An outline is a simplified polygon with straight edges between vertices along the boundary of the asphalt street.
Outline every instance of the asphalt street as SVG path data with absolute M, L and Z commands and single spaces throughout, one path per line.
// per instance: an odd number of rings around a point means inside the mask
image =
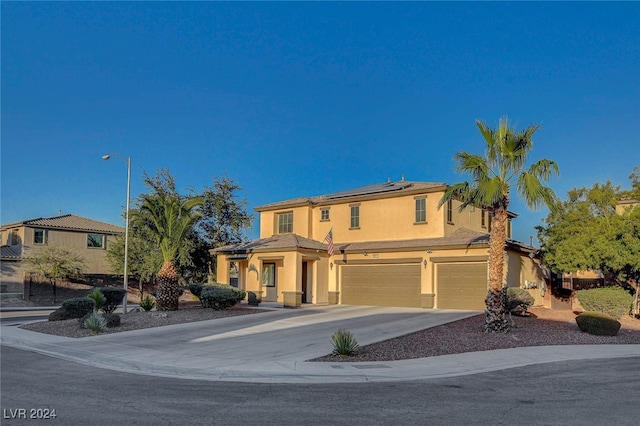
M 383 383 L 339 384 L 265 384 L 201 381 L 138 375 L 98 368 L 9 347 L 1 346 L 1 424 L 57 425 L 264 425 L 268 424 L 289 425 L 511 425 L 636 425 L 640 416 L 638 385 L 640 381 L 640 357 L 599 360 L 569 361 L 529 366 L 487 373 L 449 378 Z M 56 418 L 44 419 L 9 418 L 21 409 L 35 416 L 55 409 Z

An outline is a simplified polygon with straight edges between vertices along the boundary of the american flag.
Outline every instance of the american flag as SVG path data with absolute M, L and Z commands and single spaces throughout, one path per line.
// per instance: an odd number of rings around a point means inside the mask
M 324 240 L 326 243 L 327 241 L 328 247 L 327 251 L 330 257 L 331 256 L 332 256 L 334 252 L 334 245 L 332 233 L 332 228 L 328 233 Z

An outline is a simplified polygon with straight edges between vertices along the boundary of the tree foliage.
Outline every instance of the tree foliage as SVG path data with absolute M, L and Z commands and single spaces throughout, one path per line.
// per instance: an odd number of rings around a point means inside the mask
M 247 213 L 247 201 L 238 199 L 238 192 L 242 189 L 229 178 L 214 178 L 212 186 L 204 187 L 201 192 L 191 191 L 187 194 L 180 194 L 176 186 L 176 181 L 168 169 L 159 169 L 153 177 L 145 173 L 144 182 L 148 192 L 139 196 L 131 210 L 128 269 L 130 274 L 141 282 L 150 282 L 154 280 L 163 264 L 166 255 L 171 255 L 175 266 L 183 282 L 205 282 L 210 269 L 215 270 L 209 250 L 225 244 L 238 242 L 246 240 L 244 232 L 251 227 L 252 216 Z M 166 223 L 171 217 L 162 217 L 153 205 L 164 200 L 173 205 L 165 211 L 179 215 L 180 208 L 197 199 L 199 204 L 195 209 L 199 217 L 197 221 L 179 232 L 174 228 L 168 229 Z M 108 247 L 108 258 L 113 271 L 123 271 L 124 247 L 124 237 L 120 236 Z M 165 238 L 163 243 L 157 239 L 156 224 L 174 236 Z
M 508 331 L 510 325 L 506 315 L 506 293 L 504 289 L 504 253 L 506 245 L 506 231 L 511 191 L 514 187 L 530 209 L 545 205 L 552 207 L 556 201 L 556 196 L 552 189 L 544 185 L 551 176 L 559 174 L 558 164 L 550 160 L 543 159 L 525 169 L 529 153 L 533 147 L 532 137 L 540 126 L 531 126 L 519 132 L 510 126 L 507 117 L 500 119 L 497 129 L 493 129 L 477 119 L 476 124 L 486 144 L 484 155 L 477 155 L 466 152 L 457 153 L 454 158 L 457 171 L 471 176 L 471 183 L 467 181 L 449 186 L 439 202 L 438 207 L 451 200 L 456 199 L 461 201 L 461 210 L 470 205 L 489 209 L 493 216 L 489 246 L 489 290 L 486 301 L 487 309 L 485 313 L 485 330 L 495 332 Z
M 594 184 L 591 188 L 581 188 L 569 190 L 567 200 L 559 203 L 558 208 L 544 219 L 544 226 L 537 227 L 538 235 L 542 247 L 541 252 L 545 264 L 555 273 L 568 273 L 589 270 L 596 270 L 613 277 L 621 282 L 636 282 L 640 274 L 640 207 L 630 204 L 628 208 L 616 209 L 620 200 L 640 200 L 640 168 L 636 167 L 630 176 L 631 182 L 631 190 L 621 190 L 610 182 Z
M 26 258 L 27 263 L 30 271 L 35 275 L 49 280 L 52 286 L 54 302 L 56 297 L 56 286 L 58 281 L 72 277 L 76 278 L 82 275 L 85 265 L 85 259 L 80 255 L 66 248 L 58 246 L 48 246 L 38 250 L 35 254 Z

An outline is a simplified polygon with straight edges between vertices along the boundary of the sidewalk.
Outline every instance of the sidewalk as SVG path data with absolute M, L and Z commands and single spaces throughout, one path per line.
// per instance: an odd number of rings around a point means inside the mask
M 427 311 L 414 309 L 335 306 L 296 310 L 277 309 L 258 315 L 250 315 L 75 339 L 26 331 L 14 326 L 2 326 L 1 344 L 95 366 L 131 373 L 199 380 L 274 383 L 353 383 L 415 380 L 473 374 L 557 361 L 640 356 L 640 345 L 543 346 L 469 353 L 400 361 L 346 363 L 342 362 L 305 362 L 309 359 L 330 353 L 330 336 L 338 327 L 347 325 L 362 345 L 386 339 L 409 332 L 467 317 L 476 313 L 467 311 Z

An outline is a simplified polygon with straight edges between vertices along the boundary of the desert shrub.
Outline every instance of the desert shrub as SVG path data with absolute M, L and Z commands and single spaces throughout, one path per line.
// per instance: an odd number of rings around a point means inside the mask
M 73 317 L 66 313 L 65 309 L 61 307 L 50 313 L 48 317 L 48 321 L 59 321 L 63 320 L 72 319 Z
M 92 331 L 97 334 L 103 331 L 107 326 L 107 321 L 102 313 L 94 312 L 89 315 L 84 321 L 83 324 L 84 328 L 88 329 Z
M 153 298 L 149 295 L 148 294 L 144 296 L 140 300 L 139 304 L 140 308 L 147 312 L 152 310 L 155 306 L 155 302 Z
M 609 287 L 581 290 L 577 292 L 577 296 L 580 303 L 585 310 L 599 312 L 609 315 L 616 318 L 629 314 L 632 305 L 633 297 L 625 290 L 618 286 L 609 286 Z
M 598 312 L 584 312 L 576 317 L 576 322 L 581 331 L 586 332 L 590 334 L 597 335 L 615 336 L 618 332 L 621 326 L 621 323 L 609 315 Z
M 99 311 L 103 306 L 106 301 L 105 297 L 102 293 L 99 288 L 94 288 L 92 291 L 87 294 L 87 297 L 92 300 L 93 300 L 95 304 L 94 309 L 95 311 Z
M 88 313 L 93 313 L 95 306 L 95 302 L 91 299 L 85 297 L 83 298 L 74 298 L 66 300 L 62 303 L 62 307 L 67 317 L 67 319 L 72 318 L 80 318 L 84 317 Z
M 333 351 L 331 353 L 335 355 L 348 356 L 352 355 L 359 346 L 356 340 L 352 334 L 348 331 L 342 330 L 337 330 L 332 337 Z
M 199 299 L 204 308 L 212 308 L 216 310 L 222 310 L 227 309 L 235 305 L 245 298 L 246 293 L 231 286 L 222 284 L 217 284 L 213 285 L 209 285 L 203 286 Z
M 106 327 L 108 328 L 112 328 L 119 327 L 121 323 L 121 316 L 117 314 L 113 313 L 103 313 L 103 317 L 105 318 L 106 322 Z
M 195 296 L 199 299 L 203 288 L 204 286 L 203 284 L 199 284 L 193 283 L 188 285 L 189 291 Z
M 124 298 L 125 293 L 124 289 L 117 288 L 111 287 L 101 287 L 100 289 L 101 293 L 105 296 L 106 300 L 101 310 L 105 313 L 113 313 L 116 309 L 122 302 Z
M 507 310 L 510 312 L 518 312 L 522 314 L 526 313 L 529 307 L 532 306 L 535 301 L 534 297 L 527 291 L 521 288 L 515 287 L 509 287 L 507 290 Z

